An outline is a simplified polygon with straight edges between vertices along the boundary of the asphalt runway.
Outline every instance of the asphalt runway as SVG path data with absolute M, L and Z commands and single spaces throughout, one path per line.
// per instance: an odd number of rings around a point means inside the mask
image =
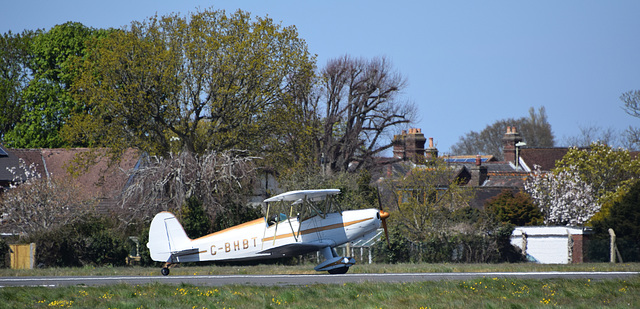
M 183 276 L 92 276 L 66 277 L 0 277 L 0 287 L 17 286 L 40 286 L 49 287 L 72 286 L 93 286 L 117 284 L 123 283 L 134 285 L 140 285 L 153 283 L 172 284 L 179 284 L 184 283 L 199 286 L 246 285 L 263 285 L 300 286 L 312 284 L 333 284 L 375 282 L 387 282 L 392 283 L 449 280 L 467 280 L 484 277 L 491 278 L 544 279 L 560 278 L 571 279 L 590 279 L 594 280 L 617 279 L 622 279 L 640 276 L 640 272 L 529 272 L 523 273 L 480 272 L 476 273 L 400 273 L 378 274 L 348 274 L 340 275 L 318 274 L 309 275 L 305 274 L 297 275 L 205 275 Z

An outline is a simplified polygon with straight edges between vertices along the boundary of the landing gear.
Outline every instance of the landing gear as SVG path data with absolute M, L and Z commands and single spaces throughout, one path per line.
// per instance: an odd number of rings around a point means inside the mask
M 161 269 L 161 273 L 164 277 L 165 276 L 169 275 L 170 271 L 168 267 L 164 267 Z
M 341 268 L 336 268 L 329 270 L 328 271 L 329 274 L 344 274 L 348 272 L 349 268 L 350 267 L 339 267 Z

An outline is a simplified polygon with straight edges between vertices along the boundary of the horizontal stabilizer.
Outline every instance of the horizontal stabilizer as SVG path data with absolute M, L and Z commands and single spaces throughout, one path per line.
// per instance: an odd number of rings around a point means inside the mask
M 171 255 L 174 257 L 178 257 L 182 256 L 198 254 L 200 253 L 198 248 L 192 248 L 194 249 L 190 249 L 184 250 L 171 252 Z

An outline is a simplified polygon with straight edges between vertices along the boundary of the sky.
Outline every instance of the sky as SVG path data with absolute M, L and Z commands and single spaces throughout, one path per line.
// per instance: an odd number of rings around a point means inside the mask
M 630 126 L 640 126 L 640 119 L 627 115 L 622 108 L 621 93 L 640 89 L 640 1 L 543 0 L 539 1 L 402 1 L 333 1 L 268 0 L 226 1 L 160 0 L 152 1 L 23 0 L 4 2 L 0 14 L 0 33 L 50 28 L 68 21 L 78 22 L 93 28 L 121 28 L 157 14 L 179 13 L 183 15 L 207 8 L 223 9 L 230 13 L 240 9 L 250 12 L 252 16 L 267 16 L 285 26 L 296 25 L 300 37 L 307 42 L 310 52 L 317 55 L 318 66 L 322 67 L 331 59 L 346 55 L 365 58 L 386 57 L 408 83 L 401 97 L 417 106 L 417 120 L 411 127 L 420 128 L 426 137 L 432 137 L 441 155 L 450 152 L 450 147 L 469 131 L 479 131 L 501 119 L 527 117 L 531 107 L 537 109 L 544 106 L 558 146 L 567 138 L 580 135 L 580 128 L 595 127 L 622 132 Z

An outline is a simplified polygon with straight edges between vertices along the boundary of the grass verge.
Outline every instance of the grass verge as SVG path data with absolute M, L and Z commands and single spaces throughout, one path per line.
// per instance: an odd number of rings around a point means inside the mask
M 527 280 L 485 277 L 472 280 L 406 283 L 369 283 L 334 285 L 312 285 L 296 287 L 234 285 L 214 288 L 183 285 L 148 284 L 135 286 L 121 285 L 90 287 L 64 287 L 56 288 L 34 287 L 9 287 L 0 289 L 1 308 L 209 308 L 481 308 L 536 308 L 540 307 L 597 308 L 601 307 L 640 308 L 640 277 L 623 280 L 607 280 L 571 279 Z

